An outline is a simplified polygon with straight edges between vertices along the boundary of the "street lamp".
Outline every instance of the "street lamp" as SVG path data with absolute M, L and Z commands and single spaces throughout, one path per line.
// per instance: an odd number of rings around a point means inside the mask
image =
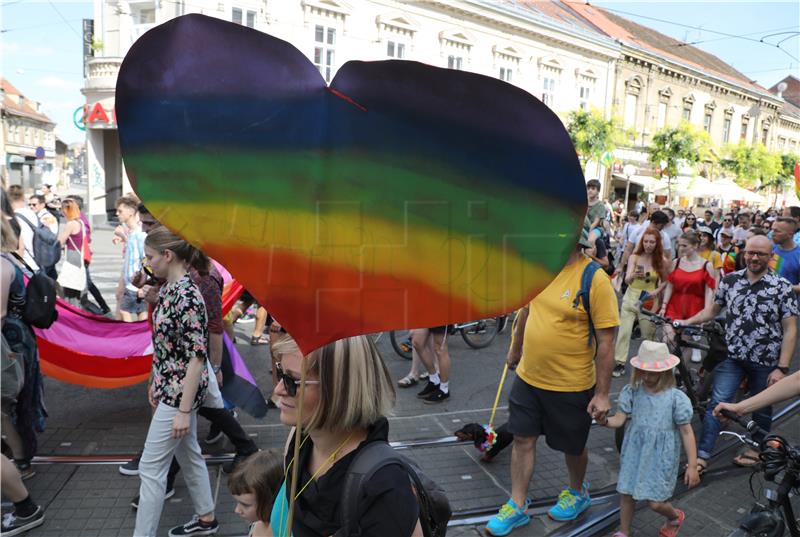
M 630 179 L 631 176 L 636 174 L 637 168 L 630 164 L 626 164 L 623 168 L 623 174 L 625 175 L 626 179 L 625 204 L 625 209 L 627 213 L 629 201 Z

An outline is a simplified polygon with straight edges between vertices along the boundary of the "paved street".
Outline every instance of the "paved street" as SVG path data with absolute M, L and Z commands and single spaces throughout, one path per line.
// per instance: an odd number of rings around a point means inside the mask
M 46 379 L 45 385 L 49 416 L 46 432 L 41 435 L 40 455 L 131 455 L 140 450 L 150 418 L 143 385 L 114 390 L 91 390 Z M 135 514 L 128 503 L 138 491 L 138 478 L 119 475 L 116 465 L 81 466 L 54 465 L 37 467 L 37 475 L 26 482 L 34 498 L 47 507 L 45 524 L 29 534 L 35 537 L 79 537 L 131 535 Z M 509 333 L 501 334 L 490 348 L 480 351 L 470 350 L 458 336 L 449 342 L 453 359 L 452 396 L 447 402 L 433 407 L 421 403 L 415 396 L 416 389 L 399 389 L 396 413 L 391 419 L 391 440 L 402 441 L 446 437 L 467 422 L 486 422 L 498 383 Z M 455 512 L 498 506 L 510 495 L 510 448 L 489 464 L 478 462 L 479 453 L 470 445 L 416 448 L 405 452 L 446 489 Z M 685 535 L 723 535 L 734 526 L 740 511 L 749 505 L 748 473 L 736 472 L 681 497 L 678 502 L 690 515 Z M 597 427 L 590 434 L 590 461 L 588 476 L 593 491 L 613 490 L 619 466 L 611 431 Z M 93 277 L 107 298 L 112 300 L 121 261 L 118 247 L 110 245 L 111 231 L 98 229 L 94 234 Z M 534 499 L 553 497 L 566 485 L 563 458 L 542 444 L 538 447 L 536 472 L 529 494 Z M 217 465 L 210 466 L 221 526 L 220 536 L 246 535 L 247 525 L 233 513 L 233 502 L 225 487 L 226 478 Z M 240 421 L 261 448 L 281 449 L 288 430 L 279 423 L 277 413 L 271 412 L 262 421 L 243 415 Z M 178 478 L 175 497 L 167 501 L 161 520 L 161 532 L 190 518 L 193 510 L 183 481 Z M 271 388 L 265 348 L 241 344 L 237 345 L 266 395 Z M 410 363 L 393 353 L 386 336 L 378 344 L 395 379 L 406 375 Z M 530 526 L 517 531 L 515 535 L 547 535 L 560 527 L 545 517 L 535 517 Z M 660 522 L 646 512 L 636 519 L 643 534 L 652 534 Z M 447 535 L 479 535 L 481 526 L 454 527 Z M 783 430 L 800 440 L 797 417 L 784 424 Z M 249 341 L 252 324 L 241 324 L 236 331 L 240 341 Z M 218 445 L 208 449 L 210 453 L 230 452 L 230 445 Z M 199 435 L 204 438 L 209 424 L 200 419 Z M 507 416 L 505 405 L 500 409 L 496 423 L 502 423 Z M 612 386 L 615 395 L 626 381 L 617 378 Z M 502 402 L 506 401 L 513 378 L 509 377 Z

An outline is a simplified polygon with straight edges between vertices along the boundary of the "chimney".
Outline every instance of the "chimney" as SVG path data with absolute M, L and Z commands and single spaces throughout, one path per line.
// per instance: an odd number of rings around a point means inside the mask
M 780 82 L 777 86 L 777 97 L 779 98 L 783 98 L 783 93 L 787 88 L 788 86 L 786 82 Z

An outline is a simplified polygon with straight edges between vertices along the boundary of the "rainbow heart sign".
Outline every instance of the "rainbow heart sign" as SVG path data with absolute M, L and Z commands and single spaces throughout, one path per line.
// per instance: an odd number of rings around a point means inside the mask
M 220 262 L 278 319 L 306 352 L 345 336 L 411 327 L 428 327 L 498 315 L 522 306 L 550 283 L 574 248 L 587 207 L 585 187 L 577 155 L 559 118 L 537 99 L 517 87 L 489 77 L 407 61 L 346 62 L 328 87 L 316 67 L 293 45 L 259 31 L 200 15 L 184 15 L 150 30 L 133 45 L 120 68 L 116 93 L 116 109 L 124 163 L 135 190 L 157 219 Z

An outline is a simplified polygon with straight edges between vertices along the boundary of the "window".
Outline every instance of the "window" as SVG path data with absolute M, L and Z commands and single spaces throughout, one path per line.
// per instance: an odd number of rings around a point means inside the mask
M 247 26 L 251 28 L 255 28 L 256 22 L 256 13 L 255 11 L 251 11 L 247 10 L 246 26 Z
M 797 141 L 793 139 L 789 141 L 789 147 L 791 152 L 795 152 L 795 151 L 797 147 Z
M 549 107 L 553 109 L 555 102 L 555 97 L 556 79 L 549 77 L 543 78 L 542 98 L 542 102 Z
M 782 137 L 778 137 L 778 146 L 781 151 L 785 151 L 786 147 L 786 142 L 787 142 L 786 138 L 781 136 Z
M 232 22 L 239 24 L 243 24 L 243 13 L 241 9 L 239 8 L 232 8 Z
M 387 56 L 391 58 L 399 59 L 403 59 L 405 56 L 405 45 L 406 44 L 390 40 L 387 43 Z
M 726 116 L 723 122 L 723 126 L 722 139 L 723 143 L 728 143 L 730 138 L 730 134 L 731 120 L 730 116 Z
M 656 128 L 659 130 L 664 128 L 666 124 L 666 120 L 668 105 L 666 102 L 659 102 L 657 112 L 657 117 Z
M 579 105 L 582 110 L 587 111 L 589 110 L 589 107 L 591 90 L 589 86 L 580 86 L 579 91 Z
M 713 112 L 708 110 L 706 110 L 704 116 L 704 129 L 705 131 L 710 133 L 713 114 Z
M 747 137 L 747 132 L 749 124 L 749 118 L 744 116 L 741 123 L 740 140 L 745 141 L 746 141 Z
M 766 147 L 768 144 L 769 132 L 770 128 L 770 124 L 766 122 L 762 124 L 762 132 L 761 143 Z
M 512 80 L 512 69 L 507 67 L 501 67 L 499 71 L 499 79 L 507 82 L 511 82 Z
M 330 82 L 335 69 L 335 57 L 336 29 L 319 25 L 315 25 L 315 32 L 314 63 L 327 82 Z
M 629 129 L 635 127 L 638 102 L 638 95 L 628 93 L 625 97 L 625 103 L 623 119 L 623 123 L 624 127 Z
M 448 64 L 447 66 L 449 69 L 462 70 L 463 58 L 459 56 L 450 55 L 448 58 Z
M 688 122 L 691 120 L 692 103 L 688 102 L 684 102 L 684 104 L 682 112 L 682 119 Z

